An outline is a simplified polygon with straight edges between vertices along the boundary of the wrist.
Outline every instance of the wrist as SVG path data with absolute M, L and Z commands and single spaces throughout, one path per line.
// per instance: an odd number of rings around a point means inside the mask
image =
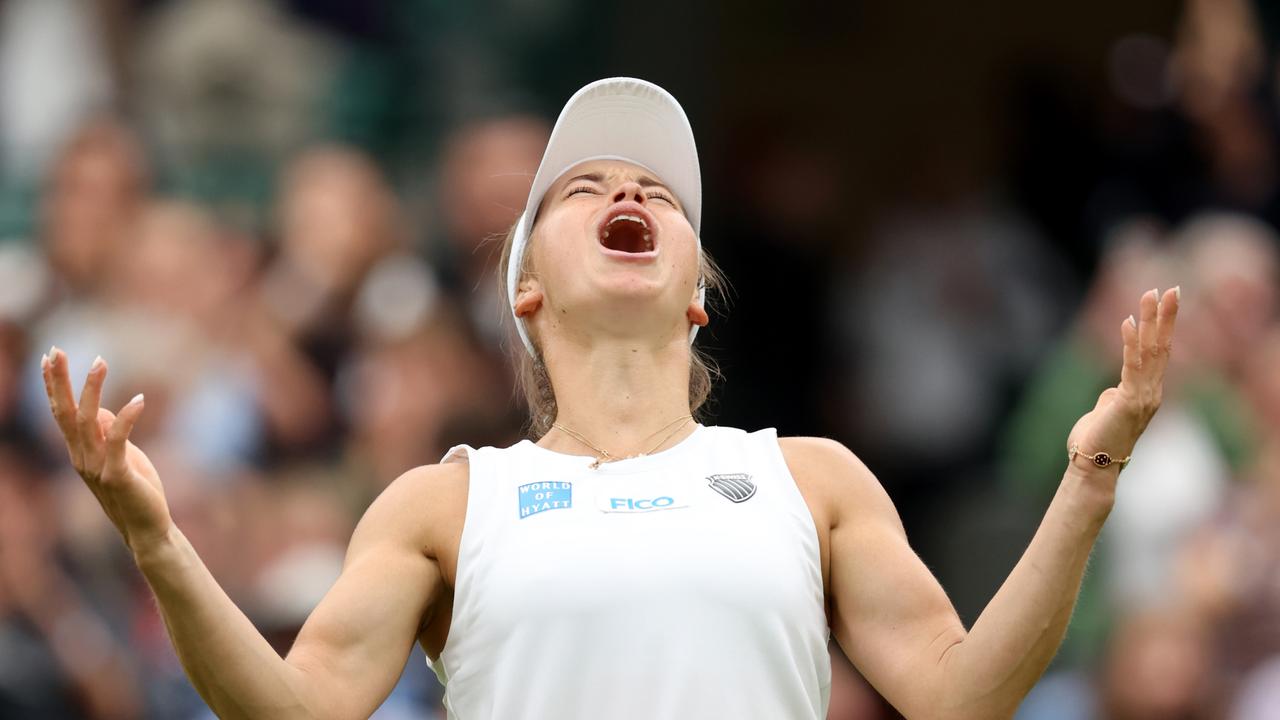
M 1078 465 L 1090 468 L 1102 469 L 1115 468 L 1118 474 L 1125 468 L 1131 459 L 1131 455 L 1119 457 L 1105 451 L 1087 452 L 1080 448 L 1077 444 L 1073 443 L 1068 448 L 1068 464 L 1073 465 Z
M 137 540 L 127 543 L 131 549 L 135 562 L 145 575 L 150 571 L 163 569 L 183 561 L 188 544 L 185 538 L 174 523 L 170 523 L 168 529 L 159 535 L 144 540 Z
M 1060 492 L 1066 495 L 1071 507 L 1075 508 L 1076 514 L 1097 523 L 1099 528 L 1109 514 L 1115 503 L 1117 482 L 1119 471 L 1116 466 L 1102 468 L 1094 467 L 1078 460 L 1079 464 L 1069 464 L 1064 474 Z

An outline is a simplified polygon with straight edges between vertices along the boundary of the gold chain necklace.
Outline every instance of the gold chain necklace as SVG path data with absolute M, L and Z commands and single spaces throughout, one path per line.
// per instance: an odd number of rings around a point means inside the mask
M 597 456 L 590 466 L 591 469 L 598 469 L 601 463 L 646 456 L 654 452 L 678 432 L 693 416 L 685 415 L 672 421 L 647 437 L 652 437 L 666 429 L 673 428 L 661 440 L 645 452 L 620 458 L 595 445 L 580 434 L 558 423 L 553 423 L 552 427 L 560 430 L 596 452 Z

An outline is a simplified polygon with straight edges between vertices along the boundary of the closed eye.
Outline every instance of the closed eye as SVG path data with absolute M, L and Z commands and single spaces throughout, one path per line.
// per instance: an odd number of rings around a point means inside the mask
M 581 186 L 574 187 L 567 191 L 566 198 L 580 193 L 599 194 L 599 191 L 590 186 L 583 185 Z
M 648 199 L 660 199 L 674 206 L 676 201 L 668 194 L 660 190 L 651 190 L 645 194 Z

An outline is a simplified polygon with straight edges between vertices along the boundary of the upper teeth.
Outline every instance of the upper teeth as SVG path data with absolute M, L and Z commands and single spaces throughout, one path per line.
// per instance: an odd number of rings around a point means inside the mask
M 621 214 L 610 219 L 608 225 L 612 225 L 614 223 L 622 220 L 626 220 L 638 223 L 647 229 L 647 224 L 643 218 L 639 216 L 627 214 Z

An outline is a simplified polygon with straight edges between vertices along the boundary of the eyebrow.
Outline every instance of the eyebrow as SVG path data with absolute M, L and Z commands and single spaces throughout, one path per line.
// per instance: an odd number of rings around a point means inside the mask
M 579 181 L 587 181 L 597 183 L 603 182 L 603 175 L 599 173 L 589 173 L 572 177 L 566 184 L 567 185 Z M 636 178 L 636 182 L 642 187 L 661 187 L 665 189 L 670 189 L 667 185 L 646 175 L 641 175 Z

